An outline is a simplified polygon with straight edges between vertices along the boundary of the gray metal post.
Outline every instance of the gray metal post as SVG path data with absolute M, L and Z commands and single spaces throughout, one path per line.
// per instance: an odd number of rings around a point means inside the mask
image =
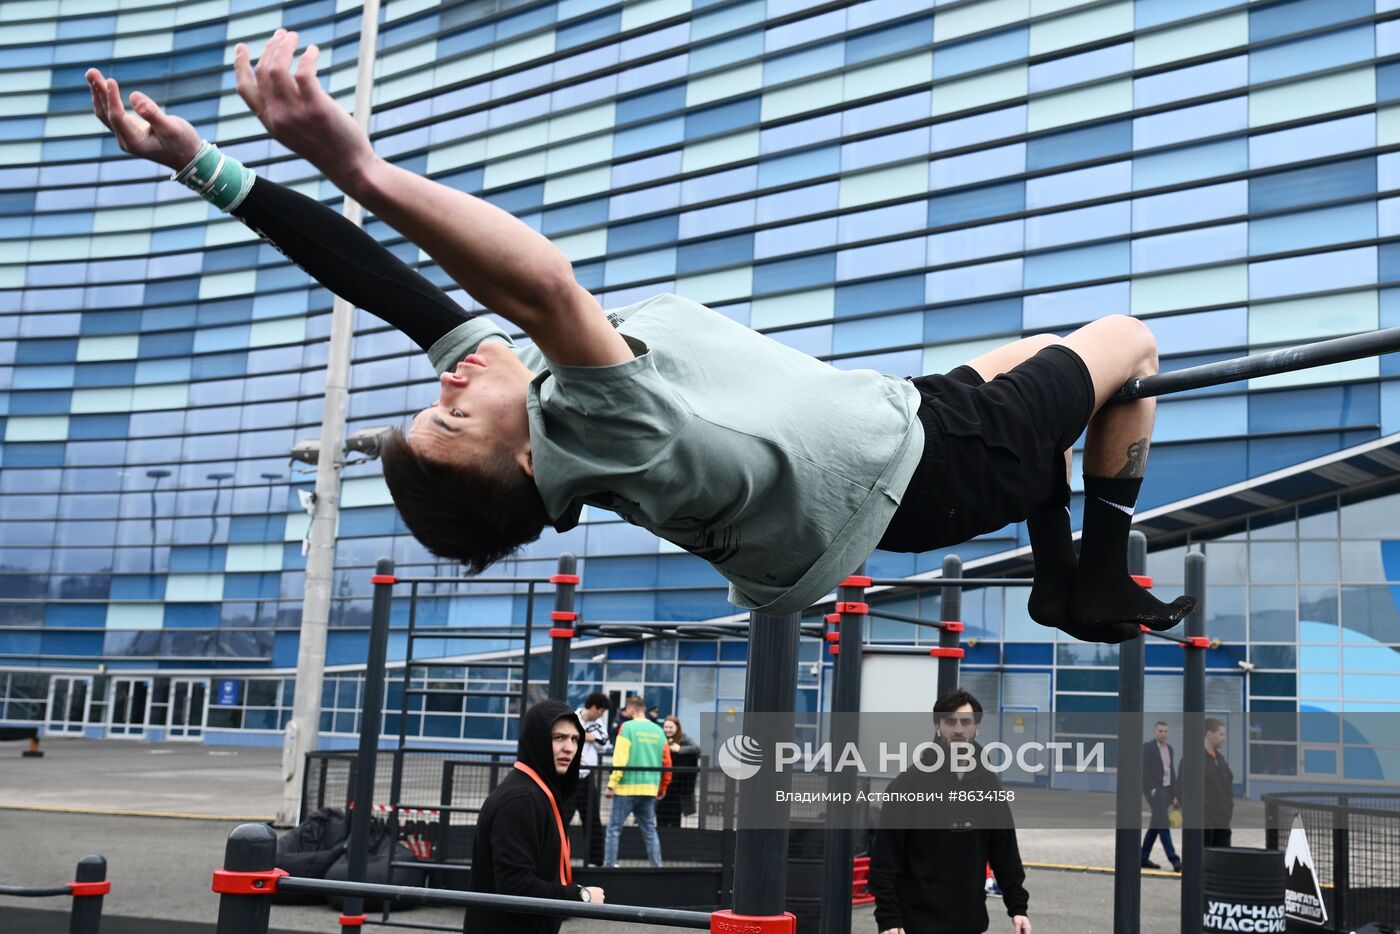
M 960 662 L 964 650 L 959 646 L 961 628 L 953 629 L 946 626 L 940 631 L 938 648 L 931 653 L 938 658 L 937 683 L 937 694 L 940 696 L 958 687 Z M 961 606 L 962 588 L 960 584 L 941 587 L 941 602 L 940 621 L 957 623 L 961 627 Z M 943 579 L 958 579 L 962 577 L 962 562 L 958 555 L 947 555 L 943 561 L 942 574 Z
M 372 821 L 377 760 L 385 691 L 385 674 L 394 570 L 393 560 L 383 556 L 377 562 L 374 583 L 370 634 L 365 675 L 355 786 L 355 811 L 351 821 L 347 879 L 351 882 L 365 882 L 370 829 Z M 353 917 L 362 915 L 363 900 L 357 896 L 348 896 L 345 901 L 343 917 Z
M 236 827 L 227 837 L 223 871 L 235 873 L 265 872 L 274 869 L 276 842 L 275 830 L 265 824 L 247 823 Z M 268 934 L 271 900 L 269 895 L 254 890 L 245 894 L 221 893 L 215 934 Z M 218 891 L 218 872 L 214 889 Z
M 99 934 L 100 930 L 104 897 L 102 894 L 81 894 L 74 888 L 70 916 L 69 934 Z M 75 883 L 101 883 L 107 881 L 107 861 L 100 855 L 89 855 L 82 858 L 77 864 L 74 879 Z
M 293 713 L 284 733 L 282 766 L 284 778 L 283 800 L 276 822 L 283 827 L 298 822 L 306 755 L 318 746 L 325 659 L 333 581 L 333 560 L 338 520 L 340 483 L 353 335 L 353 305 L 337 296 L 333 302 L 320 447 L 306 566 L 302 617 L 300 622 Z M 361 17 L 354 119 L 367 132 L 370 119 L 380 0 L 365 0 Z M 344 198 L 343 215 L 357 226 L 361 220 L 361 206 L 348 196 Z
M 746 735 L 759 742 L 763 755 L 763 766 L 756 775 L 744 782 L 739 794 L 734 867 L 733 913 L 746 916 L 780 916 L 785 906 L 788 835 L 787 808 L 775 803 L 779 793 L 791 789 L 791 772 L 773 769 L 776 742 L 792 740 L 800 614 L 778 617 L 752 613 L 748 637 L 744 727 Z
M 1203 773 L 1204 760 L 1205 647 L 1189 644 L 1184 647 L 1183 708 L 1183 749 L 1182 770 L 1179 776 L 1184 817 L 1182 835 L 1181 934 L 1199 934 L 1202 930 L 1204 901 L 1203 894 L 1204 806 Z M 1205 555 L 1200 552 L 1190 552 L 1185 557 L 1185 593 L 1196 598 L 1195 610 L 1185 619 L 1185 633 L 1189 641 L 1204 638 L 1205 600 Z
M 1114 907 L 1113 934 L 1139 934 L 1141 920 L 1141 797 L 1142 761 L 1140 750 L 1143 741 L 1142 716 L 1144 700 L 1144 639 L 1140 636 L 1119 644 L 1118 709 Z M 1146 538 L 1141 532 L 1130 532 L 1128 547 L 1128 571 L 1135 575 L 1145 574 Z
M 549 698 L 567 702 L 567 694 L 572 642 L 577 614 L 574 608 L 576 588 L 579 581 L 576 571 L 576 557 L 571 553 L 565 552 L 559 556 L 557 573 L 550 578 L 555 587 L 555 607 L 551 615 L 551 649 L 549 687 Z M 528 674 L 529 659 L 525 658 L 526 670 Z
M 865 589 L 870 583 L 863 566 L 838 588 L 838 642 L 834 643 L 835 657 L 832 674 L 831 729 L 829 738 L 835 749 L 845 748 L 846 743 L 856 743 L 859 737 L 858 718 L 865 620 Z M 824 834 L 822 905 L 819 922 L 820 934 L 850 934 L 854 844 L 852 828 L 830 827 Z M 835 775 L 831 791 L 838 792 L 856 792 L 856 774 L 843 769 Z

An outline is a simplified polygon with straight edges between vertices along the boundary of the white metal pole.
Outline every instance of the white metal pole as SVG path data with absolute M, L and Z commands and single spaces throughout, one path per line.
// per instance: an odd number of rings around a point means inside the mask
M 353 331 L 353 306 L 337 296 L 333 305 L 320 450 L 310 531 L 292 718 L 285 729 L 283 748 L 284 795 L 276 823 L 283 826 L 293 826 L 299 819 L 306 754 L 317 749 L 333 572 L 333 556 L 336 537 Z M 365 0 L 362 13 L 354 113 L 355 121 L 368 132 L 371 112 L 379 0 Z M 361 222 L 362 208 L 355 200 L 344 197 L 343 215 L 358 226 Z

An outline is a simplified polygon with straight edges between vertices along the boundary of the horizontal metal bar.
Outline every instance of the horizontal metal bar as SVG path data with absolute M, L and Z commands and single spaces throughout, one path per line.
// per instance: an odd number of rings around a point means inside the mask
M 1030 578 L 939 578 L 921 579 L 899 578 L 873 578 L 872 585 L 880 586 L 911 587 L 928 588 L 950 586 L 1030 586 L 1034 580 Z
M 400 803 L 397 807 L 400 812 L 408 810 L 436 811 L 450 813 L 479 813 L 481 808 L 477 806 L 455 805 L 434 805 Z
M 411 638 L 439 638 L 523 640 L 525 636 L 523 628 L 511 631 L 481 630 L 474 630 L 463 628 L 456 628 L 438 627 L 432 628 L 414 627 L 409 633 Z
M 928 656 L 931 649 L 936 647 L 935 645 L 913 646 L 880 645 L 874 644 L 866 644 L 861 646 L 862 654 L 869 655 L 917 655 Z
M 586 918 L 707 930 L 711 928 L 711 914 L 703 912 L 571 901 L 401 886 L 288 877 L 278 878 L 276 887 L 280 891 L 382 899 L 419 904 L 489 908 L 504 911 L 569 918 Z
M 420 930 L 445 931 L 455 934 L 461 930 L 460 926 L 441 925 L 422 922 L 406 922 L 394 920 L 385 920 L 365 917 L 364 925 L 376 925 L 380 926 Z M 395 864 L 399 865 L 410 865 L 408 864 Z
M 878 610 L 871 608 L 867 611 L 869 616 L 903 622 L 941 630 L 945 627 L 943 622 L 923 619 L 919 617 Z
M 1217 385 L 1224 383 L 1298 370 L 1400 351 L 1400 326 L 1305 344 L 1130 380 L 1111 397 L 1110 402 L 1120 402 Z
M 518 689 L 497 691 L 477 689 L 465 689 L 461 690 L 449 689 L 425 689 L 409 688 L 404 694 L 411 696 L 429 696 L 433 695 L 467 697 L 518 697 L 520 693 Z M 410 713 L 419 713 L 419 711 L 410 711 Z
M 66 886 L 43 887 L 0 886 L 0 896 L 21 897 L 49 897 L 66 896 L 71 894 L 70 890 Z
M 414 583 L 425 584 L 448 583 L 480 583 L 503 584 L 549 584 L 549 578 L 470 577 L 419 577 L 397 576 L 396 583 Z

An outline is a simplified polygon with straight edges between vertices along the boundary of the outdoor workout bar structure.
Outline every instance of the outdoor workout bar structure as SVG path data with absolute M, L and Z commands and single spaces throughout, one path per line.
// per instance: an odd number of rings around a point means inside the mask
M 761 769 L 739 801 L 732 912 L 703 913 L 462 893 L 429 892 L 414 888 L 283 878 L 282 891 L 350 893 L 342 926 L 364 924 L 359 909 L 364 895 L 451 905 L 511 906 L 556 916 L 593 917 L 724 931 L 791 931 L 796 919 L 783 911 L 787 881 L 787 825 L 756 830 L 755 810 L 792 784 L 788 770 Z M 926 651 L 938 660 L 938 693 L 958 686 L 963 588 L 1027 584 L 1023 578 L 963 578 L 959 557 L 947 556 L 939 579 L 871 578 L 858 573 L 841 582 L 825 638 L 837 660 L 833 673 L 832 714 L 858 713 L 861 656 L 907 649 L 862 645 L 867 615 L 939 629 L 938 646 Z M 1389 328 L 1131 380 L 1112 397 L 1119 402 L 1400 351 L 1400 328 Z M 691 632 L 748 635 L 745 711 L 793 715 L 801 616 L 767 616 L 754 612 L 747 623 L 700 623 Z M 218 934 L 261 934 L 267 929 L 267 899 L 255 897 L 280 885 L 273 864 L 275 834 L 263 825 L 244 825 L 231 835 L 224 869 L 216 873 L 216 891 L 223 893 Z M 1141 758 L 1120 754 L 1117 773 L 1113 932 L 1137 934 L 1141 913 Z M 1203 744 L 1205 663 L 1200 651 L 1215 646 L 1204 635 L 1204 558 L 1187 555 L 1187 592 L 1198 601 L 1187 621 L 1187 639 L 1152 632 L 1187 649 L 1183 703 L 1187 748 Z M 550 583 L 556 585 L 551 623 L 549 696 L 565 699 L 571 644 L 582 628 L 606 633 L 606 625 L 581 624 L 573 605 L 579 582 L 573 555 L 564 555 Z M 381 708 L 391 589 L 397 582 L 390 559 L 380 559 L 374 578 L 375 594 L 365 692 L 367 711 Z M 864 590 L 874 587 L 942 588 L 941 611 L 938 622 L 869 609 Z M 826 831 L 823 901 L 850 899 L 853 838 L 849 829 Z M 1196 931 L 1201 922 L 1201 821 L 1183 837 L 1182 931 Z M 1119 714 L 1141 714 L 1144 697 L 1144 639 L 1130 639 L 1119 647 Z M 360 814 L 370 814 L 380 717 L 364 717 L 356 779 L 356 806 Z M 1146 588 L 1147 538 L 1135 531 L 1128 544 L 1128 570 Z M 351 827 L 350 879 L 364 878 L 365 821 Z M 635 637 L 686 632 L 687 626 L 617 623 L 613 632 Z M 1187 815 L 1201 814 L 1200 769 L 1183 778 Z M 848 934 L 849 910 L 822 910 L 822 934 Z M 1141 724 L 1119 717 L 1119 749 L 1134 749 L 1141 740 Z M 767 752 L 782 731 L 767 718 L 751 734 Z M 522 703 L 529 672 L 527 656 L 522 662 Z

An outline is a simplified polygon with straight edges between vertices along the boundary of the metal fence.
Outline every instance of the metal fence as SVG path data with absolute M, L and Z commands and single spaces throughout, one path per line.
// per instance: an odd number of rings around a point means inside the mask
M 1300 818 L 1315 865 L 1328 915 L 1326 931 L 1348 932 L 1372 922 L 1400 926 L 1400 793 L 1293 792 L 1263 795 L 1266 812 L 1266 847 L 1286 851 L 1295 818 Z
M 419 858 L 437 864 L 469 863 L 477 816 L 487 796 L 510 771 L 514 757 L 502 754 L 410 749 L 380 751 L 375 774 L 374 804 L 397 830 L 397 835 Z M 696 774 L 693 795 L 671 826 L 658 821 L 666 866 L 721 866 L 731 861 L 732 853 L 726 854 L 723 835 L 734 831 L 738 793 L 735 781 L 704 762 L 698 767 L 673 767 L 673 781 L 684 772 Z M 322 807 L 352 808 L 358 760 L 354 752 L 309 753 L 302 802 L 303 815 Z M 599 795 L 599 819 L 591 842 L 581 818 L 570 825 L 571 845 L 578 856 L 601 851 L 601 836 L 611 814 L 611 800 Z M 639 835 L 630 823 L 620 839 L 619 863 L 641 865 L 647 860 Z M 597 767 L 595 794 L 607 782 L 612 769 L 606 764 Z M 392 786 L 395 772 L 400 776 L 397 790 Z M 579 795 L 591 787 L 581 783 Z

